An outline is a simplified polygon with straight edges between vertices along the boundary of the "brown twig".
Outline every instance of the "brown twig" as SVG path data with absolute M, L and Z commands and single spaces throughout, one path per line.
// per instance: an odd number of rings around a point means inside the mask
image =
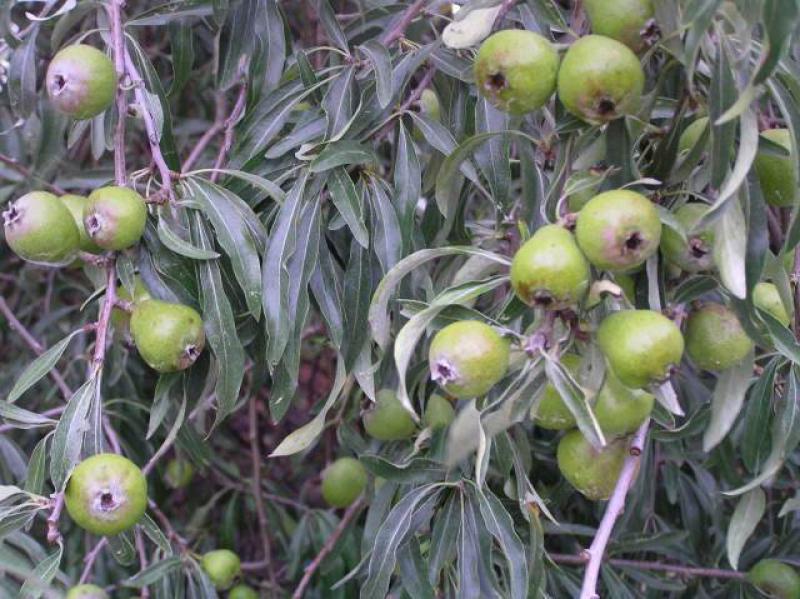
M 32 171 L 26 167 L 20 164 L 15 159 L 0 153 L 0 163 L 4 164 L 17 172 L 26 179 L 40 181 L 45 189 L 59 195 L 67 193 L 64 189 L 57 185 L 44 180 L 39 177 Z
M 224 139 L 214 164 L 214 171 L 211 175 L 211 181 L 216 182 L 219 177 L 219 170 L 223 166 L 232 147 L 234 139 L 234 127 L 244 113 L 246 105 L 247 85 L 246 79 L 241 84 L 238 96 L 235 105 L 229 117 L 224 121 Z
M 9 325 L 38 356 L 44 353 L 45 349 L 39 341 L 35 339 L 27 329 L 17 318 L 8 305 L 4 297 L 0 295 L 0 311 L 9 323 Z M 57 370 L 53 369 L 48 373 L 58 387 L 65 400 L 69 400 L 73 393 L 63 377 Z
M 252 493 L 255 505 L 262 545 L 263 559 L 266 563 L 266 568 L 271 582 L 275 582 L 275 573 L 272 565 L 270 536 L 267 518 L 261 493 L 261 478 L 262 460 L 260 450 L 257 405 L 257 395 L 253 394 L 250 399 L 248 408 L 249 426 L 248 433 L 252 466 Z
M 703 568 L 671 563 L 653 562 L 616 558 L 604 559 L 604 563 L 615 566 L 670 573 L 685 577 L 705 577 L 740 580 L 745 578 L 745 573 L 732 570 L 709 568 Z M 549 557 L 553 562 L 568 565 L 586 565 L 589 556 L 551 553 Z
M 211 127 L 200 137 L 187 158 L 183 163 L 182 168 L 183 173 L 190 171 L 191 167 L 197 162 L 205 149 L 215 136 L 222 131 L 225 125 L 226 115 L 226 105 L 224 93 L 219 93 L 216 98 L 215 107 L 215 120 Z
M 148 561 L 142 534 L 140 530 L 135 530 L 135 543 L 139 559 L 140 567 L 140 571 L 145 570 L 148 566 Z M 149 590 L 147 586 L 142 586 L 140 593 L 140 599 L 149 599 L 150 595 Z
M 118 81 L 116 93 L 117 121 L 114 137 L 114 152 L 115 178 L 117 185 L 124 186 L 127 180 L 125 157 L 125 122 L 127 117 L 128 107 L 126 97 L 126 92 L 123 85 L 125 77 L 125 53 L 124 35 L 122 23 L 122 0 L 112 0 L 106 4 L 110 22 L 113 57 Z
M 149 507 L 159 521 L 162 527 L 164 528 L 169 539 L 175 541 L 180 547 L 182 552 L 184 552 L 188 546 L 188 541 L 178 533 L 172 525 L 168 517 L 164 514 L 153 500 L 149 499 L 148 504 Z
M 102 550 L 108 543 L 108 537 L 101 538 L 84 558 L 84 568 L 79 579 L 79 584 L 83 584 L 87 582 L 91 574 L 93 566 Z
M 596 589 L 600 567 L 604 557 L 605 550 L 614 526 L 617 519 L 624 509 L 625 500 L 634 478 L 646 438 L 650 420 L 644 422 L 637 431 L 630 445 L 629 454 L 626 458 L 602 519 L 590 547 L 586 552 L 588 557 L 581 590 L 580 599 L 599 599 Z
M 292 599 L 301 599 L 314 574 L 325 558 L 333 549 L 350 524 L 365 506 L 364 498 L 360 498 L 349 506 L 345 512 L 341 520 L 318 554 L 305 569 L 303 577 L 292 596 Z
M 399 39 L 402 38 L 406 30 L 411 23 L 420 13 L 426 4 L 426 0 L 417 0 L 404 11 L 393 25 L 386 33 L 381 40 L 382 45 L 388 46 Z

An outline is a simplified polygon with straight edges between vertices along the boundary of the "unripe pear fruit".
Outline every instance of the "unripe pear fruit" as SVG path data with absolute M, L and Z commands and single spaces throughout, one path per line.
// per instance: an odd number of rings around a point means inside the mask
M 742 327 L 736 315 L 730 308 L 718 303 L 707 303 L 699 309 L 692 312 L 686 322 L 685 336 L 687 353 L 697 367 L 704 370 L 717 371 L 728 369 L 741 361 L 753 347 L 753 343 Z
M 66 596 L 66 599 L 109 599 L 108 595 L 103 588 L 93 584 L 82 584 L 70 588 Z
M 229 591 L 228 595 L 228 599 L 259 599 L 259 594 L 252 588 L 244 584 L 240 584 L 235 586 Z
M 789 565 L 774 559 L 762 559 L 746 575 L 747 581 L 754 585 L 759 591 L 769 597 L 776 599 L 800 599 L 800 575 L 794 568 Z
M 611 38 L 624 44 L 635 52 L 639 52 L 647 47 L 649 29 L 654 26 L 654 12 L 651 0 L 585 0 L 584 5 L 593 33 Z
M 555 90 L 559 61 L 558 53 L 550 42 L 540 35 L 529 31 L 517 29 L 506 29 L 493 34 L 483 42 L 477 54 L 474 66 L 475 80 L 479 91 L 492 105 L 501 110 L 515 114 L 523 114 L 541 108 L 549 99 Z
M 537 426 L 550 430 L 564 430 L 572 428 L 577 424 L 575 418 L 563 400 L 555 387 L 551 382 L 547 382 L 538 405 L 531 409 L 531 413 Z M 575 377 L 580 367 L 582 361 L 581 357 L 575 354 L 566 354 L 560 357 L 561 364 Z
M 638 108 L 645 83 L 645 75 L 638 58 L 627 46 L 613 39 L 598 35 L 588 35 L 574 42 L 565 55 L 558 73 L 558 95 L 565 108 L 574 115 L 590 124 L 601 124 L 635 112 Z
M 429 88 L 425 88 L 420 96 L 419 105 L 421 114 L 437 122 L 441 122 L 441 108 L 439 98 L 435 91 Z
M 558 225 L 547 225 L 537 230 L 533 236 L 520 247 L 513 259 L 510 271 L 511 284 L 518 297 L 528 305 L 549 310 L 557 310 L 576 306 L 584 297 L 588 290 L 591 276 L 589 264 L 569 231 Z
M 604 319 L 597 331 L 597 341 L 609 367 L 623 385 L 635 389 L 666 381 L 680 363 L 684 348 L 684 340 L 678 327 L 669 319 L 658 312 L 650 310 L 626 310 L 612 313 Z
M 791 321 L 791 317 L 784 306 L 777 288 L 774 284 L 766 282 L 760 282 L 755 285 L 752 297 L 753 303 L 756 307 L 769 313 L 784 326 L 789 326 Z
M 72 194 L 66 194 L 60 198 L 70 212 L 78 230 L 80 239 L 79 244 L 79 249 L 95 254 L 103 252 L 101 248 L 93 242 L 86 232 L 83 219 L 85 208 L 88 203 L 88 197 Z
M 110 58 L 96 48 L 83 44 L 78 44 L 64 47 L 54 56 L 47 69 L 45 85 L 51 102 L 58 111 L 78 119 L 88 119 L 101 113 L 111 105 L 116 91 L 117 79 L 115 68 Z
M 89 196 L 83 218 L 86 232 L 92 240 L 103 249 L 117 251 L 128 248 L 138 243 L 142 236 L 145 228 L 147 216 L 147 209 L 143 198 L 135 191 L 129 188 L 116 186 L 108 186 L 93 191 Z
M 151 299 L 137 303 L 133 310 L 130 322 L 131 333 L 139 353 L 146 363 L 159 372 L 175 372 L 190 367 L 202 353 L 205 343 L 205 337 L 202 318 L 198 312 L 188 306 Z
M 39 264 L 55 266 L 62 266 L 72 262 L 79 248 L 80 238 L 79 232 L 66 205 L 54 195 L 44 191 L 36 191 L 27 194 L 10 203 L 3 213 L 4 230 L 7 243 L 18 256 L 27 261 Z
M 684 129 L 679 139 L 678 146 L 678 154 L 681 155 L 689 153 L 698 142 L 701 136 L 709 124 L 709 118 L 705 116 L 696 119 Z
M 321 489 L 323 497 L 327 503 L 334 507 L 342 508 L 351 505 L 363 492 L 367 484 L 367 472 L 361 463 L 356 459 L 348 457 L 343 457 L 330 464 L 323 473 Z
M 239 556 L 232 551 L 225 549 L 219 549 L 205 553 L 202 558 L 202 567 L 217 590 L 223 590 L 229 588 L 235 579 L 241 573 L 241 562 Z
M 151 299 L 151 296 L 140 276 L 136 275 L 134 281 L 134 292 L 132 296 L 122 284 L 118 286 L 116 292 L 117 298 L 124 301 L 130 302 L 134 305 L 139 302 Z M 125 335 L 129 332 L 130 318 L 130 313 L 118 307 L 112 308 L 111 322 L 116 332 Z
M 762 150 L 756 154 L 754 165 L 764 199 L 770 205 L 783 207 L 794 205 L 798 184 L 796 161 L 796 155 L 779 156 Z M 792 149 L 791 132 L 787 129 L 771 129 L 762 132 L 761 136 L 783 147 L 791 153 Z
M 112 536 L 132 528 L 144 514 L 147 504 L 147 481 L 141 469 L 128 459 L 116 454 L 97 454 L 86 459 L 77 465 L 70 476 L 65 492 L 65 505 L 68 513 L 78 526 L 91 533 L 103 536 Z
M 590 262 L 598 268 L 614 272 L 629 272 L 642 264 L 657 250 L 661 239 L 662 227 L 657 208 L 644 196 L 633 191 L 620 189 L 601 193 L 588 202 L 578 214 L 576 225 L 575 234 L 578 245 Z
M 470 320 L 456 322 L 446 326 L 435 335 L 429 349 L 429 366 L 431 370 L 431 378 L 449 394 L 457 398 L 466 398 L 482 396 L 504 377 L 508 368 L 510 351 L 508 342 L 501 337 L 493 328 L 482 322 Z
M 394 441 L 409 438 L 415 433 L 416 426 L 412 417 L 399 400 L 395 392 L 389 389 L 383 389 L 377 393 L 375 402 L 369 410 L 363 414 L 363 423 L 367 434 L 376 439 L 383 441 Z
M 168 462 L 165 474 L 165 481 L 170 488 L 179 489 L 188 486 L 192 480 L 194 475 L 194 469 L 191 463 L 187 460 L 178 458 L 174 458 Z
M 605 381 L 599 392 L 593 409 L 598 423 L 605 435 L 613 437 L 634 433 L 649 416 L 652 411 L 655 399 L 653 395 L 645 391 L 637 389 L 630 389 L 622 384 L 610 369 L 606 374 Z
M 584 437 L 579 430 L 575 429 L 565 434 L 560 441 L 557 450 L 557 461 L 560 472 L 575 489 L 591 500 L 604 500 L 610 496 L 615 486 L 627 454 L 627 442 L 623 440 L 612 441 L 600 450 L 594 448 Z
M 706 228 L 693 234 L 692 230 L 695 225 L 707 211 L 708 205 L 696 202 L 684 204 L 673 213 L 676 219 L 682 226 L 687 234 L 686 241 L 676 232 L 669 227 L 663 228 L 660 246 L 664 258 L 671 264 L 678 267 L 687 272 L 694 273 L 715 269 L 713 251 L 715 236 L 712 228 Z
M 455 419 L 455 411 L 451 402 L 447 399 L 437 394 L 433 394 L 428 400 L 423 417 L 423 422 L 426 427 L 434 430 L 447 427 Z

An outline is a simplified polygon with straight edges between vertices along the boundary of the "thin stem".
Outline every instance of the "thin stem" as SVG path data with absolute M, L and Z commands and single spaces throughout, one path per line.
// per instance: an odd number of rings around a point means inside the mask
M 217 94 L 215 110 L 215 119 L 212 125 L 200 138 L 192 150 L 187 158 L 183 163 L 182 172 L 186 173 L 190 171 L 192 166 L 197 162 L 205 149 L 215 136 L 222 131 L 225 125 L 225 108 L 226 106 L 224 93 Z
M 99 540 L 88 554 L 84 558 L 85 565 L 79 580 L 79 584 L 84 584 L 89 580 L 94 564 L 103 548 L 108 544 L 108 537 L 104 537 Z
M 268 522 L 261 493 L 261 476 L 262 462 L 259 443 L 258 416 L 257 411 L 257 396 L 253 394 L 249 402 L 249 439 L 252 469 L 252 477 L 251 484 L 253 497 L 255 504 L 262 546 L 262 557 L 265 562 L 269 577 L 271 582 L 275 583 L 275 573 L 271 561 L 271 546 Z
M 246 104 L 247 83 L 243 79 L 235 105 L 230 115 L 224 122 L 224 139 L 214 164 L 214 171 L 211 176 L 211 181 L 216 182 L 219 177 L 219 170 L 223 166 L 232 147 L 234 138 L 234 127 L 243 114 Z
M 671 563 L 653 562 L 616 558 L 609 558 L 603 562 L 613 566 L 633 568 L 641 570 L 657 571 L 671 573 L 686 577 L 704 577 L 741 580 L 745 578 L 745 573 L 732 570 L 709 568 L 703 568 Z M 577 555 L 550 553 L 549 558 L 554 562 L 569 565 L 583 565 L 587 563 L 588 557 L 583 555 Z
M 406 30 L 411 23 L 420 13 L 426 4 L 426 0 L 417 0 L 406 9 L 395 23 L 382 38 L 381 43 L 386 46 L 390 45 L 394 42 L 403 37 Z
M 604 514 L 591 545 L 587 551 L 588 560 L 584 576 L 580 599 L 599 599 L 596 589 L 598 577 L 605 550 L 617 519 L 624 509 L 625 500 L 634 478 L 641 455 L 649 426 L 649 419 L 639 427 L 631 443 L 630 448 Z
M 128 108 L 124 86 L 125 70 L 125 58 L 126 54 L 122 21 L 122 0 L 110 0 L 107 5 L 111 28 L 112 49 L 115 69 L 118 81 L 116 93 L 117 119 L 114 137 L 114 150 L 115 178 L 117 185 L 124 186 L 127 181 L 125 158 L 125 123 L 127 116 Z
M 35 180 L 41 183 L 44 188 L 56 194 L 61 195 L 67 193 L 64 189 L 57 185 L 44 180 L 26 167 L 20 164 L 15 159 L 0 153 L 0 162 L 19 173 L 21 175 L 28 180 Z
M 58 524 L 64 505 L 64 494 L 62 491 L 51 496 L 53 500 L 51 512 L 47 519 L 47 539 L 49 543 L 53 544 L 61 541 L 62 537 L 58 528 Z
M 112 255 L 108 261 L 106 275 L 106 293 L 104 301 L 102 305 L 96 329 L 96 339 L 93 358 L 95 372 L 99 372 L 102 368 L 105 359 L 108 333 L 110 321 L 113 309 L 117 299 L 116 293 L 117 287 L 117 280 L 115 264 L 115 259 Z
M 178 533 L 172 525 L 169 519 L 152 499 L 148 499 L 148 505 L 149 507 L 159 521 L 161 525 L 165 530 L 169 539 L 177 542 L 180 546 L 182 551 L 185 551 L 188 545 L 188 541 Z
M 341 520 L 318 554 L 305 569 L 303 577 L 292 596 L 292 599 L 301 599 L 314 574 L 325 558 L 332 550 L 346 530 L 349 525 L 357 516 L 365 506 L 364 498 L 360 498 L 349 506 L 345 512 Z
M 149 566 L 142 534 L 140 530 L 135 530 L 135 543 L 139 559 L 140 567 L 140 571 L 144 570 Z M 147 586 L 143 586 L 141 589 L 140 596 L 141 599 L 149 599 L 150 593 Z
M 44 353 L 45 349 L 39 341 L 35 339 L 27 329 L 17 318 L 8 305 L 4 297 L 0 295 L 0 311 L 6 319 L 10 326 L 37 355 Z M 69 400 L 73 393 L 63 377 L 57 370 L 53 369 L 48 373 L 58 387 L 65 400 Z

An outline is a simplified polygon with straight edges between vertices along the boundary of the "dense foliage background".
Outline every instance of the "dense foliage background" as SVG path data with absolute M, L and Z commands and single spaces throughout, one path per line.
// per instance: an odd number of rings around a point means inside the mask
M 50 269 L 25 264 L 2 245 L 0 284 L 0 596 L 59 596 L 81 578 L 107 587 L 114 597 L 215 597 L 197 557 L 211 548 L 233 548 L 244 561 L 244 579 L 266 597 L 577 597 L 586 554 L 607 503 L 586 501 L 560 476 L 554 460 L 558 435 L 534 426 L 527 413 L 548 377 L 583 406 L 578 422 L 585 431 L 595 430 L 586 400 L 553 357 L 518 351 L 545 320 L 509 292 L 507 266 L 520 242 L 543 223 L 558 220 L 576 172 L 592 171 L 603 188 L 631 186 L 661 205 L 662 222 L 680 229 L 669 210 L 688 196 L 709 202 L 707 222 L 716 228 L 716 272 L 677 277 L 655 257 L 635 277 L 635 305 L 679 313 L 702 295 L 728 296 L 760 348 L 751 361 L 716 376 L 701 372 L 685 361 L 669 387 L 661 389 L 635 482 L 609 544 L 599 586 L 603 597 L 755 597 L 740 574 L 767 555 L 800 565 L 800 346 L 793 331 L 753 310 L 750 291 L 759 279 L 771 279 L 790 306 L 797 272 L 783 270 L 783 259 L 800 241 L 798 209 L 767 207 L 751 169 L 762 129 L 783 125 L 793 132 L 795 162 L 800 132 L 800 67 L 794 54 L 798 7 L 794 0 L 660 0 L 655 3 L 661 39 L 641 56 L 648 80 L 639 113 L 596 127 L 568 116 L 557 100 L 523 118 L 500 113 L 477 95 L 472 78 L 473 51 L 493 27 L 536 30 L 564 48 L 589 28 L 579 2 L 471 0 L 454 16 L 449 2 L 376 0 L 65 0 L 0 3 L 0 198 L 5 203 L 35 188 L 84 194 L 113 180 L 115 164 L 151 203 L 144 242 L 106 264 Z M 426 358 L 429 335 L 455 318 L 484 318 L 515 340 L 512 373 L 484 399 L 458 402 L 456 420 L 445 430 L 423 430 L 411 441 L 382 443 L 365 436 L 359 416 L 379 388 L 400 388 L 417 415 L 433 391 Z M 119 326 L 104 339 L 96 326 L 108 280 L 132 290 L 137 271 L 154 296 L 191 305 L 203 313 L 209 348 L 188 372 L 158 376 L 142 362 Z M 66 515 L 52 517 L 65 478 L 80 456 L 116 448 L 148 472 L 150 510 L 134 531 L 104 540 L 82 533 Z M 80 40 L 112 53 L 109 16 L 121 8 L 129 75 L 123 80 L 125 139 L 117 138 L 118 106 L 89 121 L 72 121 L 52 110 L 41 83 L 48 61 L 61 46 Z M 358 456 L 373 476 L 363 497 L 346 510 L 329 509 L 320 497 L 320 472 L 342 454 Z M 175 489 L 165 483 L 165 464 L 178 456 L 196 471 L 188 486 Z M 679 135 L 702 113 L 713 122 L 688 153 L 678 154 Z M 424 89 L 436 90 L 441 113 L 419 110 Z M 599 322 L 598 309 L 575 315 L 588 330 Z M 761 150 L 786 155 L 785 150 L 761 140 Z M 454 17 L 464 26 L 443 36 Z M 596 294 L 616 288 L 608 276 Z

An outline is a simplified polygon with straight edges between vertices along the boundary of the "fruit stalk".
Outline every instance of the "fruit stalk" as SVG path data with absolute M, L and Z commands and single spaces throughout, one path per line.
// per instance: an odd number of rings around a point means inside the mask
M 305 569 L 303 577 L 292 595 L 292 599 L 302 599 L 306 589 L 310 583 L 313 575 L 327 555 L 332 551 L 352 520 L 354 520 L 365 506 L 365 502 L 362 496 L 347 508 L 341 520 L 318 554 Z
M 255 503 L 256 512 L 262 545 L 263 557 L 270 581 L 274 583 L 276 579 L 271 557 L 271 545 L 268 521 L 264 507 L 261 492 L 261 475 L 262 463 L 260 450 L 257 405 L 257 394 L 253 394 L 249 402 L 248 411 L 249 426 L 248 435 L 252 467 L 252 477 L 251 481 L 253 498 Z
M 649 419 L 638 429 L 631 442 L 629 452 L 607 506 L 606 510 L 590 547 L 586 551 L 588 558 L 581 591 L 580 599 L 599 599 L 596 589 L 601 563 L 616 520 L 623 511 L 626 497 L 637 471 L 649 427 Z

